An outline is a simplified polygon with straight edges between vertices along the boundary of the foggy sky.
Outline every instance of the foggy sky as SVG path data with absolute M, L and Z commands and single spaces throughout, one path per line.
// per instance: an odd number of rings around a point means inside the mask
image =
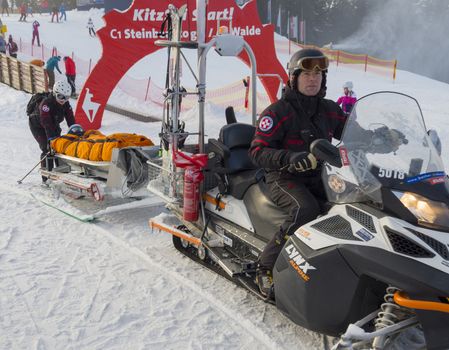
M 442 81 L 449 82 L 449 0 L 377 0 L 372 2 L 372 7 L 369 13 L 362 22 L 362 27 L 354 34 L 334 47 L 343 50 L 368 53 L 369 55 L 385 59 L 398 59 L 398 68 L 427 76 Z

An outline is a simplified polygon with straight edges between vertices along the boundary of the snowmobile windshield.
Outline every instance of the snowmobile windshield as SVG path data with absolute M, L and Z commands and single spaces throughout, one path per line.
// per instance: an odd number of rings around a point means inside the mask
M 412 186 L 419 182 L 427 184 L 433 182 L 443 184 L 446 191 L 448 187 L 442 161 L 434 145 L 428 136 L 420 108 L 416 100 L 409 96 L 393 92 L 380 92 L 365 96 L 356 103 L 347 121 L 340 144 L 338 145 L 343 166 L 339 168 L 326 165 L 323 171 L 323 180 L 329 201 L 337 203 L 372 202 L 382 204 L 381 188 L 386 187 L 403 191 L 412 191 Z

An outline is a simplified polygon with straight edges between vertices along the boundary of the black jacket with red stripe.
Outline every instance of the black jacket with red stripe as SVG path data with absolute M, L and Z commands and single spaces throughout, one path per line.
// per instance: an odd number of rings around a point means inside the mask
M 310 143 L 319 138 L 324 138 L 329 140 L 333 138 L 340 139 L 346 121 L 346 117 L 340 107 L 333 101 L 318 97 L 308 97 L 287 87 L 282 98 L 265 109 L 260 116 L 256 132 L 249 151 L 249 155 L 253 163 L 267 171 L 267 177 L 273 179 L 279 176 L 294 177 L 281 169 L 286 167 L 289 163 L 290 154 L 297 152 L 309 152 Z M 319 176 L 319 169 L 306 171 L 302 176 Z
M 50 96 L 42 100 L 38 107 L 30 116 L 30 120 L 36 125 L 40 125 L 45 131 L 48 140 L 60 136 L 61 130 L 59 124 L 65 120 L 66 120 L 68 127 L 72 126 L 75 122 L 73 111 L 69 101 L 67 101 L 61 106 L 57 101 L 52 93 Z

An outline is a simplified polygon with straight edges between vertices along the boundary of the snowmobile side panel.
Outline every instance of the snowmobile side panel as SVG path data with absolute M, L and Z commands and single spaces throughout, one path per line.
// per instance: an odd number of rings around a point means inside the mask
M 219 189 L 215 188 L 209 191 L 208 190 L 205 205 L 205 209 L 210 212 L 217 216 L 221 217 L 226 220 L 228 220 L 245 229 L 251 232 L 255 232 L 253 226 L 250 220 L 245 206 L 243 201 L 230 196 L 226 196 L 221 198 L 217 207 L 217 199 L 216 199 L 219 194 L 218 190 Z
M 279 229 L 283 222 L 287 219 L 288 213 L 287 213 L 272 202 L 262 191 L 259 183 L 251 186 L 246 193 L 243 200 L 251 221 L 254 225 L 255 231 L 257 235 L 269 241 Z
M 285 245 L 276 263 L 274 271 L 274 282 L 277 307 L 288 317 L 298 324 L 308 329 L 329 335 L 336 336 L 343 332 L 349 323 L 355 321 L 376 310 L 381 302 L 386 285 L 368 277 L 361 278 L 355 273 L 344 259 L 336 246 L 314 251 L 308 247 L 295 236 L 291 236 Z
M 409 258 L 377 248 L 353 245 L 344 245 L 339 248 L 341 254 L 358 276 L 366 275 L 394 286 L 406 292 L 412 298 L 420 299 L 426 298 L 449 297 L 449 275 L 430 266 L 422 263 L 416 259 Z

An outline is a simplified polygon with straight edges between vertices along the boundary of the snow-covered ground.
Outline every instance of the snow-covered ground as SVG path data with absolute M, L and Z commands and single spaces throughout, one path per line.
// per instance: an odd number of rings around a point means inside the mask
M 321 349 L 322 337 L 293 324 L 272 306 L 265 304 L 228 281 L 208 271 L 176 252 L 167 233 L 152 232 L 148 227 L 148 218 L 166 214 L 163 208 L 142 208 L 104 216 L 96 223 L 81 223 L 30 198 L 28 188 L 40 185 L 40 175 L 35 171 L 21 186 L 15 182 L 37 162 L 40 152 L 29 130 L 25 108 L 30 96 L 0 83 L 0 160 L 1 164 L 0 193 L 0 349 L 277 349 Z M 400 91 L 416 98 L 421 106 L 428 126 L 438 130 L 443 143 L 443 160 L 448 164 L 449 130 L 449 85 L 400 70 L 396 83 L 384 77 L 332 65 L 328 77 L 328 98 L 335 99 L 340 95 L 343 82 L 352 80 L 359 97 L 378 90 Z M 49 16 L 34 15 L 42 22 L 41 39 L 59 45 L 65 51 L 75 50 L 79 56 L 101 55 L 99 43 L 89 37 L 85 28 L 89 14 L 71 11 L 67 15 L 68 21 L 61 24 L 49 24 Z M 156 141 L 160 123 L 141 123 L 105 111 L 102 133 L 135 132 L 144 134 Z M 211 136 L 217 136 L 219 128 L 224 122 L 224 108 L 208 105 L 207 133 Z M 31 23 L 17 23 L 18 15 L 2 18 L 13 35 L 31 35 Z M 218 85 L 225 74 L 239 76 L 241 67 L 218 71 L 209 75 L 212 84 Z M 184 115 L 188 128 L 195 126 L 195 110 Z M 96 11 L 91 13 L 97 26 L 101 25 L 100 13 Z M 219 67 L 221 58 L 215 57 L 211 66 Z M 241 121 L 250 121 L 249 115 L 239 115 Z M 284 63 L 288 57 L 281 57 Z

